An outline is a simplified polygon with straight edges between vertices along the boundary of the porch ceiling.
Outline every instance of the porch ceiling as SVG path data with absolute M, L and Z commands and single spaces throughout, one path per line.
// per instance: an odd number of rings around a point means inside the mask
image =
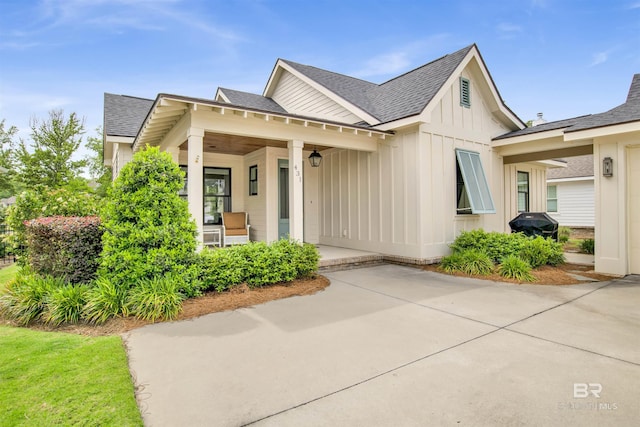
M 227 154 L 234 155 L 244 155 L 262 148 L 267 147 L 287 148 L 287 141 L 234 135 L 209 132 L 205 132 L 203 143 L 203 152 Z M 188 150 L 188 140 L 179 146 L 181 150 Z M 323 150 L 330 147 L 318 146 L 313 146 L 319 150 Z

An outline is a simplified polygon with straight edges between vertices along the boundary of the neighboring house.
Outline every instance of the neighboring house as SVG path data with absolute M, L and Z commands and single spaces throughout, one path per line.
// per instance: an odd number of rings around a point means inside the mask
M 494 139 L 493 145 L 503 156 L 505 163 L 512 161 L 522 162 L 553 158 L 568 158 L 580 155 L 593 155 L 593 181 L 595 197 L 595 238 L 596 242 L 595 269 L 601 272 L 622 275 L 632 273 L 640 275 L 640 74 L 635 74 L 625 102 L 606 112 L 547 123 L 513 132 Z
M 476 46 L 472 45 L 381 84 L 377 84 L 306 65 L 278 59 L 261 96 L 219 87 L 213 100 L 160 93 L 152 100 L 105 93 L 104 155 L 115 176 L 136 151 L 152 145 L 170 153 L 188 174 L 183 195 L 197 224 L 199 240 L 203 243 L 205 227 L 218 227 L 222 211 L 248 211 L 252 240 L 273 241 L 285 235 L 300 241 L 378 252 L 391 259 L 419 263 L 431 262 L 449 253 L 449 245 L 460 231 L 481 228 L 508 232 L 507 222 L 523 210 L 546 211 L 546 160 L 560 156 L 527 156 L 541 147 L 522 143 L 518 133 L 526 126 L 504 103 Z M 320 167 L 312 167 L 306 158 L 315 159 L 322 156 Z M 514 138 L 498 140 L 503 135 Z
M 593 228 L 595 223 L 595 207 L 594 176 L 593 172 L 594 166 L 593 155 L 584 155 L 564 159 L 567 167 L 559 168 L 552 168 L 547 171 L 547 212 L 558 221 L 561 226 Z

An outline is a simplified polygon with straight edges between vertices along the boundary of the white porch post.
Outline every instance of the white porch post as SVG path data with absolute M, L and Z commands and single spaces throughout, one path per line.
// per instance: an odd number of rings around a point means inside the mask
M 293 140 L 288 142 L 289 166 L 289 204 L 290 238 L 297 241 L 302 242 L 303 240 L 304 221 L 303 214 L 303 165 L 302 150 L 304 143 L 300 140 Z
M 203 203 L 203 145 L 204 129 L 190 127 L 187 133 L 188 141 L 188 181 L 187 186 L 189 210 L 197 225 L 197 240 L 199 247 L 203 247 L 203 228 L 204 216 L 203 212 L 204 208 Z

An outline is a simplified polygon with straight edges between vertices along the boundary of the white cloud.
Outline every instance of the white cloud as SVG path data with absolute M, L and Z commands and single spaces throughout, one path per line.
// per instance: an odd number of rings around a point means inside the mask
M 603 63 L 607 61 L 609 53 L 605 51 L 603 52 L 597 52 L 592 55 L 592 62 L 590 63 L 590 67 L 592 67 Z
M 635 2 L 637 3 L 633 3 L 627 8 L 632 9 L 636 9 L 640 8 L 640 2 Z
M 355 76 L 364 77 L 392 74 L 405 70 L 411 63 L 407 57 L 407 52 L 401 51 L 392 52 L 376 56 L 367 61 L 364 68 L 354 73 Z
M 521 26 L 511 23 L 503 22 L 497 25 L 496 29 L 499 34 L 501 38 L 513 38 L 522 32 L 523 28 Z

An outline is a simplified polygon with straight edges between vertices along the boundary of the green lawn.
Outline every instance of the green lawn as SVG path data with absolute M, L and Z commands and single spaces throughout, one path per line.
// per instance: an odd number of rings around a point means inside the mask
M 142 422 L 134 396 L 134 391 L 127 365 L 127 360 L 120 336 L 90 337 L 62 333 L 42 332 L 19 328 L 0 326 L 0 426 L 89 425 L 142 426 Z
M 14 278 L 18 270 L 18 265 L 14 263 L 10 266 L 1 268 L 0 271 L 0 291 L 2 291 L 7 283 Z

